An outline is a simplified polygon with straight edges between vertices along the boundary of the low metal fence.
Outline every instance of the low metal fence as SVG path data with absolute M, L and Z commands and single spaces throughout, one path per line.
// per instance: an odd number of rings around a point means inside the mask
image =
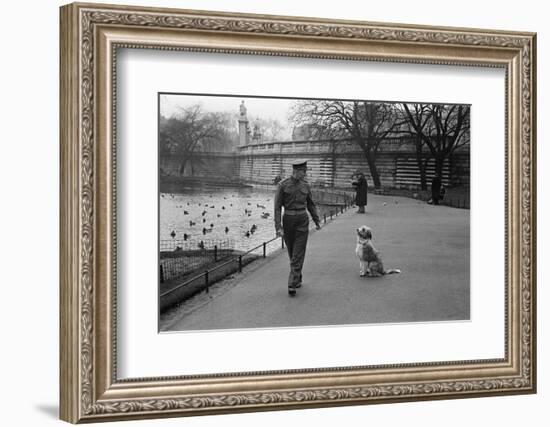
M 310 186 L 315 203 L 319 205 L 346 205 L 352 202 L 355 193 L 350 191 L 340 190 L 331 187 L 316 185 L 314 184 Z M 256 188 L 273 191 L 273 192 L 277 189 L 277 185 L 273 183 L 264 183 L 252 181 L 249 183 Z
M 192 239 L 172 238 L 170 239 L 161 239 L 159 243 L 159 248 L 161 253 L 171 252 L 199 250 L 208 249 L 212 249 L 216 246 L 221 249 L 234 248 L 234 241 L 232 238 L 216 239 Z M 184 233 L 177 233 L 177 235 L 184 235 Z
M 457 195 L 451 196 L 445 196 L 444 199 L 439 203 L 441 204 L 452 207 L 462 209 L 470 209 L 470 203 L 469 194 L 466 196 L 461 196 Z
M 202 280 L 204 283 L 204 287 L 207 293 L 209 291 L 209 287 L 213 282 L 212 277 L 218 270 L 227 269 L 232 264 L 234 264 L 238 272 L 242 272 L 243 267 L 246 261 L 245 257 L 261 248 L 262 250 L 262 256 L 264 259 L 267 255 L 267 245 L 280 239 L 282 247 L 284 247 L 284 240 L 280 237 L 275 237 L 258 245 L 251 249 L 236 256 L 230 256 L 226 261 L 191 278 L 165 292 L 160 295 L 161 298 L 168 296 L 173 293 L 178 291 L 182 288 Z M 234 269 L 228 269 L 231 271 Z
M 328 189 L 313 187 L 311 191 L 312 191 L 313 197 L 317 205 L 340 206 L 347 206 L 353 202 L 354 198 L 354 193 L 347 191 L 340 190 Z
M 470 192 L 456 192 L 448 191 L 439 201 L 439 205 L 442 205 L 455 208 L 462 209 L 470 209 Z M 418 192 L 418 199 L 430 203 L 431 197 L 431 192 L 428 191 Z
M 174 239 L 174 241 L 161 241 L 160 274 L 160 279 L 161 283 L 187 275 L 200 268 L 211 263 L 220 261 L 234 254 L 234 245 L 232 239 L 226 239 L 203 241 L 179 241 Z

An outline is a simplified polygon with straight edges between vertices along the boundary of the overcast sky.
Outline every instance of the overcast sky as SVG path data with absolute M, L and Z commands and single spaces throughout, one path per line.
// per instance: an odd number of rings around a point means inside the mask
M 289 122 L 288 114 L 295 100 L 272 98 L 254 98 L 244 97 L 222 96 L 173 95 L 162 94 L 160 97 L 160 114 L 165 117 L 170 118 L 181 107 L 186 107 L 197 104 L 200 104 L 203 110 L 211 112 L 226 112 L 239 114 L 239 107 L 243 99 L 247 110 L 247 116 L 252 128 L 255 118 L 266 119 L 277 119 L 285 129 L 282 135 L 286 138 L 291 136 L 293 124 Z

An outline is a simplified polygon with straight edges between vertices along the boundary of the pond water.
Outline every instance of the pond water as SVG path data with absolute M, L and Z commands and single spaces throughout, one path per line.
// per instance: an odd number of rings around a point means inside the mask
M 208 188 L 201 188 L 180 190 L 176 193 L 161 193 L 159 218 L 160 246 L 161 251 L 169 251 L 179 247 L 185 250 L 192 249 L 198 249 L 202 246 L 210 248 L 217 244 L 219 248 L 232 248 L 245 251 L 275 237 L 273 210 L 274 189 L 244 188 Z M 275 242 L 268 245 L 268 252 L 278 249 L 281 245 Z

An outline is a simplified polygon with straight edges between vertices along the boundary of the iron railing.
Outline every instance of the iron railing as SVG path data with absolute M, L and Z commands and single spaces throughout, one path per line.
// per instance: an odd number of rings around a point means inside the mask
M 234 253 L 234 244 L 232 239 L 222 239 L 202 241 L 186 241 L 174 239 L 172 240 L 161 240 L 160 245 L 161 250 L 160 269 L 160 283 L 181 277 L 209 264 L 226 258 Z
M 160 295 L 161 298 L 170 294 L 191 283 L 196 281 L 202 277 L 206 288 L 206 292 L 208 292 L 208 287 L 212 284 L 210 280 L 210 275 L 214 272 L 232 263 L 237 263 L 239 272 L 242 272 L 243 266 L 243 258 L 259 248 L 263 248 L 263 258 L 267 258 L 267 245 L 272 242 L 281 239 L 281 245 L 284 249 L 284 240 L 280 237 L 277 236 L 258 245 L 236 256 L 232 257 L 226 261 L 191 278 Z
M 216 246 L 220 249 L 225 249 L 234 247 L 234 240 L 231 238 L 209 239 L 196 238 L 190 239 L 172 238 L 170 239 L 161 239 L 159 243 L 159 248 L 161 252 L 178 251 L 186 251 L 208 249 L 208 248 L 212 249 Z M 178 235 L 183 235 L 183 232 L 178 232 Z

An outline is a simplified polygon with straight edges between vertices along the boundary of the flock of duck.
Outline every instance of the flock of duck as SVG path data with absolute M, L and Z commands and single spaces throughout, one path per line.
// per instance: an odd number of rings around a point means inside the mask
M 199 232 L 200 226 L 195 228 L 202 218 L 202 235 L 206 235 L 212 233 L 218 226 L 217 221 L 223 221 L 224 213 L 228 217 L 236 214 L 234 208 L 231 213 L 229 208 L 233 207 L 233 202 L 229 201 L 227 196 L 222 197 L 227 202 L 221 201 L 218 205 L 218 209 L 214 203 L 196 203 L 194 207 L 192 202 L 176 205 L 175 208 L 178 209 L 178 217 L 183 209 L 182 215 L 192 215 L 193 208 L 201 207 L 202 211 L 199 218 L 194 218 L 188 221 L 188 229 L 182 233 L 172 229 L 170 235 L 172 239 L 181 238 L 186 241 Z M 259 217 L 264 220 L 270 218 L 271 214 L 266 211 L 266 206 L 256 202 L 256 208 L 261 210 Z M 244 231 L 244 237 L 249 238 L 258 230 L 258 225 L 254 223 Z M 244 216 L 248 218 L 254 214 L 253 203 L 247 202 L 244 212 Z M 161 193 L 161 198 L 165 198 L 174 199 L 174 194 L 169 194 Z M 227 235 L 230 231 L 229 225 L 225 225 L 223 232 Z M 198 245 L 204 249 L 204 242 L 200 241 Z M 210 198 L 214 197 L 211 194 Z

